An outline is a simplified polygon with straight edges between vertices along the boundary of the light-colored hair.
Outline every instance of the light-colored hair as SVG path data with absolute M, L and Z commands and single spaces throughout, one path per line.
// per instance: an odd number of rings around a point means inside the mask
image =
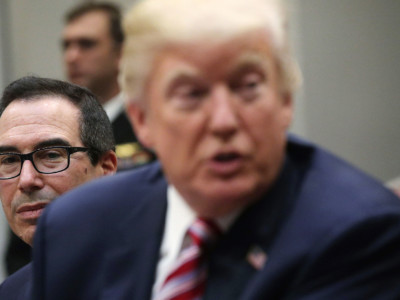
M 131 9 L 125 17 L 123 24 L 126 37 L 121 64 L 120 83 L 124 92 L 129 100 L 137 100 L 143 98 L 144 90 L 156 61 L 158 55 L 168 46 L 194 42 L 207 43 L 223 41 L 257 30 L 264 30 L 270 41 L 276 57 L 282 80 L 282 91 L 292 94 L 300 83 L 301 76 L 296 63 L 291 54 L 288 38 L 288 29 L 287 16 L 284 4 L 278 0 L 146 0 L 142 0 Z

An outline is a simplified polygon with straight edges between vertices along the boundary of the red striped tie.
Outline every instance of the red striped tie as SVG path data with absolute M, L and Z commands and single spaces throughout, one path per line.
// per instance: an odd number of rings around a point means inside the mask
M 163 284 L 158 294 L 155 298 L 157 300 L 185 300 L 200 299 L 204 291 L 206 279 L 206 269 L 205 258 L 207 250 L 214 244 L 217 238 L 221 233 L 217 225 L 212 221 L 199 218 L 198 217 L 188 230 L 187 234 L 190 236 L 192 241 L 190 245 L 182 250 L 175 264 Z

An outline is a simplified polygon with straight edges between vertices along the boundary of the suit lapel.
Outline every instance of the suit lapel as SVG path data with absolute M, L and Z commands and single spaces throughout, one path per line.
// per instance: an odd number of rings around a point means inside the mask
M 102 291 L 101 299 L 150 299 L 152 286 L 154 281 L 156 267 L 159 256 L 159 250 L 164 227 L 167 202 L 166 197 L 167 182 L 160 176 L 156 182 L 152 182 L 151 189 L 143 189 L 143 195 L 137 195 L 137 199 L 141 199 L 139 204 L 133 207 L 131 212 L 118 223 L 119 231 L 117 235 L 120 239 L 115 242 L 115 246 L 107 255 L 105 262 L 107 272 L 106 277 L 103 282 L 107 285 Z M 132 201 L 135 201 L 132 195 Z

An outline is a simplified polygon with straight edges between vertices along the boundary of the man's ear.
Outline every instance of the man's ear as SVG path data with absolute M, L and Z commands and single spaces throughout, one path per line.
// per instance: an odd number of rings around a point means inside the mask
M 116 153 L 112 150 L 110 150 L 105 153 L 99 158 L 98 166 L 100 167 L 102 171 L 102 175 L 111 175 L 116 173 L 117 169 L 117 160 Z
M 148 116 L 147 116 L 145 108 L 139 103 L 130 101 L 126 106 L 126 110 L 131 123 L 133 125 L 133 129 L 140 142 L 147 148 L 151 149 L 153 145 L 152 142 L 151 136 L 149 132 Z
M 293 119 L 294 107 L 293 98 L 291 94 L 289 93 L 283 93 L 282 98 L 283 104 L 282 102 L 283 108 L 283 115 L 284 123 L 287 130 L 289 128 L 291 124 Z

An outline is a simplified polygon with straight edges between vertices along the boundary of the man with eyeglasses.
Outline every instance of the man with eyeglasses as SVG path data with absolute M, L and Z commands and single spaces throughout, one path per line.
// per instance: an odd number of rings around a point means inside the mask
M 0 196 L 6 217 L 13 232 L 32 247 L 37 222 L 45 206 L 60 195 L 83 183 L 98 177 L 115 173 L 117 164 L 114 148 L 114 139 L 110 122 L 104 110 L 92 93 L 87 90 L 72 84 L 56 80 L 36 77 L 25 77 L 11 83 L 4 91 L 0 105 Z M 28 264 L 5 280 L 0 287 L 0 299 L 25 299 L 29 297 L 31 278 L 31 264 Z

